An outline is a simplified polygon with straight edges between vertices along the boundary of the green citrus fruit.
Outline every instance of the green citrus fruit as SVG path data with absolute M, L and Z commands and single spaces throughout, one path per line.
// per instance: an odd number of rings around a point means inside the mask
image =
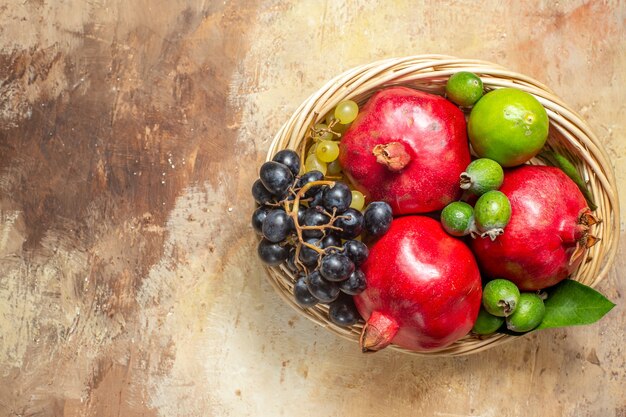
M 520 292 L 516 285 L 512 282 L 504 279 L 494 279 L 486 284 L 483 290 L 483 294 L 482 299 L 485 310 L 490 314 L 501 317 L 509 316 L 515 312 L 520 298 Z
M 545 314 L 545 306 L 543 301 L 536 293 L 522 293 L 519 298 L 519 302 L 513 314 L 506 318 L 507 328 L 512 331 L 517 332 L 526 332 L 532 330 L 540 324 Z
M 475 105 L 470 114 L 468 124 L 468 134 L 473 148 L 478 156 L 493 159 L 505 168 L 520 165 L 526 162 L 538 153 L 544 145 L 548 136 L 549 120 L 546 110 L 536 98 L 530 94 L 514 88 L 503 88 L 486 93 Z
M 472 333 L 473 332 L 480 335 L 487 335 L 493 333 L 501 327 L 505 320 L 503 317 L 495 316 L 489 313 L 481 306 L 478 316 L 472 329 Z
M 496 190 L 502 185 L 504 173 L 502 167 L 496 162 L 487 158 L 481 158 L 473 161 L 469 164 L 464 172 L 460 176 L 460 188 L 468 190 L 474 194 L 479 196 L 489 191 Z
M 446 86 L 446 97 L 456 104 L 462 107 L 468 107 L 473 105 L 483 96 L 483 84 L 481 79 L 475 74 L 470 72 L 463 71 L 453 74 L 448 80 Z
M 444 229 L 450 234 L 454 236 L 464 236 L 470 233 L 471 228 L 473 224 L 473 209 L 468 203 L 457 201 L 449 204 L 441 211 L 441 222 Z

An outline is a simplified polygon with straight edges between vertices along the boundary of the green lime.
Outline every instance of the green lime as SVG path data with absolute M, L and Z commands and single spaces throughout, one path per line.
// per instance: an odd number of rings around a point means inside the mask
M 520 296 L 518 305 L 513 314 L 506 318 L 507 328 L 512 331 L 517 332 L 526 332 L 532 330 L 540 324 L 545 314 L 545 306 L 543 301 L 536 293 L 522 293 Z
M 446 97 L 456 104 L 462 107 L 468 107 L 473 105 L 483 96 L 483 84 L 481 79 L 474 73 L 462 71 L 454 74 L 448 79 L 446 86 Z
M 503 317 L 509 316 L 515 312 L 519 302 L 520 296 L 520 292 L 516 285 L 512 282 L 504 279 L 494 279 L 486 284 L 483 290 L 482 300 L 485 310 L 489 313 L 496 316 Z
M 454 236 L 464 236 L 470 233 L 470 231 L 473 225 L 473 209 L 468 203 L 457 201 L 449 204 L 441 211 L 441 222 L 444 229 L 450 234 Z
M 526 162 L 538 153 L 544 145 L 548 136 L 549 120 L 546 110 L 534 96 L 521 90 L 513 88 L 504 88 L 488 92 L 476 103 L 470 114 L 468 124 L 468 135 L 473 148 L 478 156 L 493 159 L 505 168 L 520 165 Z
M 468 190 L 474 194 L 479 196 L 489 191 L 498 189 L 502 184 L 504 175 L 502 167 L 496 161 L 486 158 L 481 158 L 473 161 L 469 164 L 464 172 L 460 176 L 460 188 Z
M 504 317 L 495 316 L 489 313 L 482 307 L 481 307 L 478 315 L 472 330 L 475 334 L 484 335 L 492 334 L 501 327 L 505 320 Z
M 493 240 L 504 232 L 504 228 L 509 222 L 511 215 L 511 207 L 510 202 L 506 195 L 499 191 L 494 190 L 484 193 L 476 202 L 474 208 L 474 219 L 477 229 L 482 232 L 481 237 L 489 237 Z

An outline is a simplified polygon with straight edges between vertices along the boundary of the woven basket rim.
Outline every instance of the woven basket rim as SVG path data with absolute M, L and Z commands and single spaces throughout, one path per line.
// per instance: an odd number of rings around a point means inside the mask
M 352 68 L 334 77 L 304 100 L 277 132 L 269 148 L 266 159 L 270 160 L 277 151 L 284 148 L 303 149 L 302 140 L 310 127 L 319 121 L 342 100 L 351 99 L 362 104 L 373 91 L 392 85 L 403 85 L 429 92 L 441 94 L 445 81 L 452 74 L 462 70 L 476 73 L 482 80 L 486 90 L 508 87 L 514 87 L 534 95 L 546 109 L 550 120 L 550 135 L 547 146 L 573 157 L 580 174 L 587 183 L 598 207 L 597 211 L 603 220 L 596 228 L 595 233 L 602 241 L 588 251 L 587 258 L 570 278 L 594 287 L 606 277 L 616 256 L 619 236 L 619 204 L 615 177 L 609 157 L 601 142 L 581 116 L 556 95 L 549 87 L 532 78 L 488 61 L 460 58 L 447 55 L 432 54 L 383 59 Z M 340 327 L 327 320 L 327 306 L 321 305 L 307 309 L 301 307 L 293 300 L 292 289 L 295 278 L 286 267 L 267 267 L 269 281 L 284 301 L 302 315 L 342 337 L 357 342 L 363 323 L 347 328 Z M 391 345 L 390 349 L 421 356 L 455 356 L 475 353 L 507 342 L 519 337 L 503 334 L 495 334 L 484 337 L 468 335 L 449 346 L 434 351 L 418 352 Z M 530 163 L 541 163 L 536 158 Z

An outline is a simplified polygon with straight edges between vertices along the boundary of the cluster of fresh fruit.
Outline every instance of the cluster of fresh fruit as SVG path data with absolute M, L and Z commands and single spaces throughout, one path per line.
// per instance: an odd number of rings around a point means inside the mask
M 502 167 L 496 162 L 487 158 L 481 158 L 472 161 L 460 176 L 460 187 L 478 198 L 473 207 L 465 201 L 457 201 L 449 204 L 441 211 L 441 223 L 445 230 L 453 236 L 479 235 L 483 238 L 489 236 L 493 241 L 498 236 L 502 234 L 511 217 L 511 206 L 507 196 L 497 189 L 502 185 L 504 174 Z
M 492 334 L 500 329 L 506 321 L 506 326 L 510 331 L 518 333 L 527 332 L 536 328 L 543 320 L 546 310 L 543 300 L 545 293 L 529 292 L 520 292 L 519 288 L 511 281 L 503 279 L 495 279 L 488 282 L 483 289 L 482 304 L 477 318 L 472 329 L 475 334 L 482 335 Z
M 282 151 L 261 167 L 260 178 L 252 189 L 259 206 L 253 216 L 253 226 L 263 237 L 259 245 L 259 257 L 271 266 L 285 262 L 298 277 L 293 288 L 296 301 L 303 307 L 330 302 L 330 320 L 340 325 L 351 325 L 361 316 L 365 321 L 360 340 L 362 351 L 381 349 L 391 343 L 420 352 L 445 347 L 472 332 L 482 336 L 504 328 L 517 333 L 543 328 L 592 323 L 608 312 L 614 305 L 589 287 L 566 279 L 582 263 L 586 249 L 599 240 L 590 233 L 599 219 L 591 212 L 597 208 L 574 166 L 561 155 L 544 148 L 548 135 L 549 120 L 545 108 L 530 94 L 515 88 L 500 88 L 484 94 L 482 80 L 474 74 L 461 71 L 449 78 L 444 97 L 401 86 L 387 87 L 374 93 L 362 109 L 347 99 L 310 130 L 303 150 L 304 168 L 294 151 Z M 525 164 L 535 156 L 554 163 L 557 167 Z M 361 228 L 377 240 L 358 241 Z M 374 201 L 361 213 L 365 201 Z
M 346 100 L 339 103 L 332 112 L 328 113 L 325 119 L 325 123 L 316 123 L 311 130 L 310 138 L 312 143 L 308 150 L 305 162 L 305 171 L 309 172 L 315 170 L 322 172 L 322 174 L 332 176 L 337 176 L 341 174 L 342 169 L 338 159 L 340 153 L 338 140 L 356 118 L 359 110 L 358 106 L 353 100 Z M 362 193 L 357 192 L 356 197 L 358 203 L 364 204 L 364 198 Z
M 350 326 L 360 318 L 351 297 L 363 291 L 366 286 L 365 276 L 359 266 L 367 259 L 369 251 L 367 245 L 361 241 L 362 235 L 373 238 L 383 235 L 389 228 L 393 217 L 391 207 L 385 202 L 370 202 L 363 211 L 365 200 L 363 194 L 350 188 L 345 182 L 325 178 L 326 162 L 333 162 L 327 153 L 334 141 L 322 136 L 341 121 L 317 127 L 312 131 L 313 152 L 309 152 L 302 174 L 301 159 L 295 151 L 287 149 L 279 152 L 270 160 L 261 166 L 258 180 L 253 184 L 252 194 L 258 205 L 252 216 L 252 227 L 262 238 L 258 246 L 258 254 L 261 260 L 272 267 L 284 263 L 297 277 L 293 289 L 295 301 L 302 307 L 311 307 L 319 303 L 329 304 L 329 319 L 339 326 Z

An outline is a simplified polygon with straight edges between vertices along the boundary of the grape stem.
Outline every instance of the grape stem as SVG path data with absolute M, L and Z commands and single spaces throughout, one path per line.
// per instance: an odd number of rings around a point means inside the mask
M 343 230 L 339 227 L 335 226 L 333 226 L 333 221 L 331 220 L 330 222 L 324 225 L 312 226 L 301 226 L 299 227 L 303 230 L 324 230 L 328 228 L 330 229 L 337 230 Z
M 301 159 L 303 162 L 306 158 L 306 151 L 309 139 L 314 142 L 318 142 L 318 138 L 314 135 L 318 133 L 329 132 L 333 134 L 339 138 L 341 138 L 342 134 L 333 130 L 333 127 L 340 123 L 337 119 L 332 120 L 330 124 L 326 128 L 318 129 L 314 128 L 318 113 L 315 113 L 313 119 L 312 119 L 308 129 L 308 133 L 305 137 L 304 143 L 302 147 L 301 155 Z M 339 177 L 336 178 L 339 179 Z
M 342 134 L 331 129 L 338 124 L 339 124 L 339 120 L 334 118 L 328 126 L 328 131 L 332 132 L 335 135 L 339 138 L 341 138 Z
M 301 198 L 312 187 L 325 185 L 331 187 L 335 186 L 335 181 L 327 181 L 322 180 L 318 181 L 313 181 L 306 184 L 297 192 L 290 210 L 287 202 L 285 202 L 285 210 L 292 219 L 294 223 L 298 240 L 298 245 L 296 246 L 295 261 L 298 264 L 306 270 L 306 268 L 299 259 L 299 253 L 302 246 L 303 245 L 315 251 L 320 255 L 324 253 L 324 250 L 303 240 L 302 234 L 302 230 L 317 229 L 323 229 L 329 227 L 339 229 L 331 225 L 334 220 L 334 212 L 328 225 L 318 226 L 300 226 L 298 219 L 298 212 Z
M 325 132 L 331 133 L 339 138 L 341 137 L 341 133 L 335 131 L 331 129 L 338 124 L 338 119 L 334 119 L 327 127 L 323 128 L 316 128 L 315 126 L 311 127 L 310 131 L 311 131 L 310 137 L 315 141 L 319 140 L 318 136 L 321 136 L 320 133 L 327 133 Z

